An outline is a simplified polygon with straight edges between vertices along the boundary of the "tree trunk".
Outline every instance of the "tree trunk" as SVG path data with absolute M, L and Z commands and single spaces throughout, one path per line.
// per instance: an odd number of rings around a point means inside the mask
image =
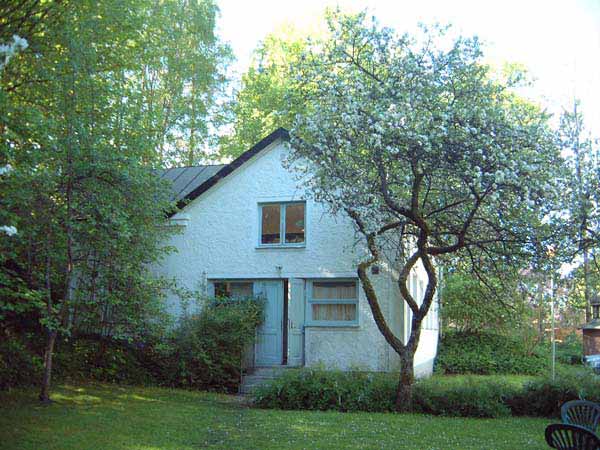
M 414 351 L 406 350 L 405 354 L 400 355 L 401 365 L 401 369 L 399 381 L 397 388 L 395 407 L 396 411 L 401 412 L 410 412 L 413 408 L 413 387 L 415 379 L 414 376 Z
M 58 333 L 56 330 L 48 332 L 48 338 L 45 351 L 44 360 L 44 372 L 42 382 L 41 391 L 39 396 L 39 400 L 43 403 L 50 403 L 49 391 L 51 382 L 52 364 L 53 353 L 56 340 Z

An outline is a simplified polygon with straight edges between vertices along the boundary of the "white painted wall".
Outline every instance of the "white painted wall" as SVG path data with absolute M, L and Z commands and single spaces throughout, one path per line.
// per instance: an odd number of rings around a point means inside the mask
M 355 247 L 356 237 L 350 220 L 344 216 L 333 217 L 320 205 L 307 198 L 300 185 L 282 164 L 287 149 L 281 141 L 277 141 L 192 202 L 181 212 L 173 217 L 173 222 L 184 226 L 181 234 L 173 237 L 170 242 L 178 251 L 167 256 L 162 265 L 155 270 L 162 274 L 176 278 L 181 285 L 191 290 L 205 290 L 208 279 L 302 278 L 307 279 L 326 277 L 356 278 L 356 264 L 362 251 Z M 307 327 L 305 334 L 305 364 L 344 369 L 357 368 L 368 370 L 389 370 L 393 367 L 388 346 L 376 327 L 363 291 L 359 288 L 359 327 Z M 306 245 L 302 248 L 258 248 L 259 236 L 259 202 L 292 201 L 306 198 Z M 390 306 L 389 297 L 394 294 L 391 279 L 384 271 L 372 278 L 381 297 L 385 315 L 395 315 L 396 326 L 401 328 L 403 311 Z M 175 316 L 182 313 L 180 301 L 172 295 L 169 299 L 169 309 Z M 421 351 L 424 359 L 435 353 L 435 348 Z

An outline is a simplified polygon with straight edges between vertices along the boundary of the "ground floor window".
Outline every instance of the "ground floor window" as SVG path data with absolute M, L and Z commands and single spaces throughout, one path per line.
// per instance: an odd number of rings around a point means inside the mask
M 308 295 L 309 325 L 338 326 L 358 325 L 358 289 L 356 280 L 313 280 L 308 283 Z
M 215 296 L 218 297 L 236 298 L 237 297 L 248 297 L 253 295 L 253 282 L 223 281 L 214 281 L 214 288 Z

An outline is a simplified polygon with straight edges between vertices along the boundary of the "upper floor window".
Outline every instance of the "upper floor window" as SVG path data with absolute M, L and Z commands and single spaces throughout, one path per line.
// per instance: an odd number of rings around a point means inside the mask
M 293 203 L 270 203 L 260 205 L 260 245 L 269 246 L 288 246 L 301 245 L 305 243 L 305 202 L 295 202 Z

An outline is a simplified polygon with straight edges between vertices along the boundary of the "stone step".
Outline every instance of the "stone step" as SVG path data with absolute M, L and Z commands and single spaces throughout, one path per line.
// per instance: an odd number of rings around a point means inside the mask
M 253 369 L 251 373 L 243 376 L 242 383 L 240 387 L 240 394 L 250 394 L 258 387 L 268 383 L 282 374 L 287 369 L 284 367 L 279 367 L 258 367 Z

